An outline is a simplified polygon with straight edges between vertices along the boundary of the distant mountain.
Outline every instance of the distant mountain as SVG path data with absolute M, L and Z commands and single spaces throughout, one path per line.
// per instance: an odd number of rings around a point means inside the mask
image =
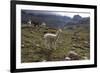
M 63 26 L 67 26 L 78 25 L 82 24 L 80 25 L 89 25 L 90 23 L 90 17 L 82 17 L 78 15 L 73 15 L 75 16 L 71 19 L 73 20 L 71 20 Z
M 81 24 L 90 24 L 90 17 L 84 17 L 86 18 L 82 18 L 79 22 Z
M 73 19 L 74 21 L 78 21 L 82 19 L 83 18 L 79 15 L 74 15 Z
M 21 13 L 21 23 L 26 24 L 30 19 L 34 22 L 39 22 L 40 23 L 45 22 L 46 23 L 48 27 L 59 28 L 63 28 L 65 26 L 69 25 L 82 24 L 89 24 L 90 20 L 90 18 L 89 17 L 83 18 L 82 17 L 78 15 L 74 15 L 74 16 L 75 17 L 71 18 L 67 16 L 63 16 L 55 14 L 45 13 L 40 13 L 42 12 L 38 13 L 34 12 L 32 13 L 26 12 L 22 10 Z

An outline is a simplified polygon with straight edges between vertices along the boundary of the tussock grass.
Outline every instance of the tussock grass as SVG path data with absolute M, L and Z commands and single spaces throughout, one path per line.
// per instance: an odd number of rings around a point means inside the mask
M 90 44 L 89 40 L 90 42 L 89 35 L 90 37 L 89 29 L 84 28 L 86 27 L 81 27 L 81 26 L 76 29 L 63 29 L 63 32 L 61 33 L 59 38 L 57 42 L 57 49 L 55 50 L 56 49 L 52 50 L 47 50 L 49 49 L 45 48 L 44 44 L 44 40 L 43 35 L 48 32 L 50 32 L 54 33 L 58 30 L 57 29 L 53 29 L 46 27 L 45 28 L 39 27 L 33 28 L 35 27 L 29 27 L 25 26 L 27 27 L 21 27 L 21 61 L 22 63 L 35 62 L 40 62 L 44 60 L 49 61 L 62 61 L 66 59 L 63 59 L 67 56 L 69 51 L 72 51 L 70 50 L 77 52 L 80 57 L 79 61 L 80 60 L 81 60 L 85 59 L 82 57 L 87 57 L 89 60 L 90 56 L 90 46 L 89 42 Z

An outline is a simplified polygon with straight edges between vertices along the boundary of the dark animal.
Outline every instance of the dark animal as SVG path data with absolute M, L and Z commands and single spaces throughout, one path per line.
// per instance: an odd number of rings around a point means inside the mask
M 41 24 L 41 22 L 33 21 L 32 20 L 32 25 L 33 23 L 34 27 L 39 27 Z

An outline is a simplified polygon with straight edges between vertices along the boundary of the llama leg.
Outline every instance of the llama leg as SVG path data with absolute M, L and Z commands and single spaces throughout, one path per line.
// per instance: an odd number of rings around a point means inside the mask
M 50 49 L 50 44 L 49 39 L 46 38 L 45 41 L 45 47 L 46 49 Z
M 54 48 L 56 51 L 56 42 L 54 42 Z
M 49 48 L 47 49 L 51 49 L 52 47 L 52 42 L 49 38 L 49 45 L 48 43 Z
M 46 49 L 47 48 L 48 48 L 47 44 L 48 45 L 46 38 L 44 44 Z

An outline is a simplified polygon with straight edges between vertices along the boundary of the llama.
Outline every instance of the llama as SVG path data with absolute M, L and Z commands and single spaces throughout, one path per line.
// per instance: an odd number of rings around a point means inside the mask
M 42 22 L 41 25 L 41 27 L 46 27 L 46 23 L 44 22 Z
M 28 26 L 32 26 L 33 25 L 34 27 L 38 27 L 42 24 L 40 23 L 42 22 L 32 21 L 30 18 L 27 23 L 30 25 Z
M 31 26 L 32 22 L 30 19 L 28 22 L 29 26 Z
M 62 33 L 62 30 L 60 29 L 59 28 L 55 34 L 51 33 L 48 33 L 44 34 L 45 44 L 46 48 L 49 49 L 56 49 L 56 43 L 59 37 L 61 31 Z
M 33 21 L 32 22 L 34 25 L 34 27 L 39 27 L 41 24 L 41 22 Z

